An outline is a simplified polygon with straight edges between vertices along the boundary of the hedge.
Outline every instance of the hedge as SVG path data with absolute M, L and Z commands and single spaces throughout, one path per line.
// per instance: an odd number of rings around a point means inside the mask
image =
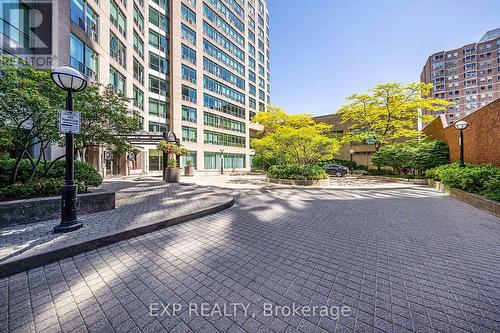
M 269 168 L 268 173 L 268 177 L 276 179 L 308 180 L 313 180 L 326 179 L 329 177 L 323 168 L 317 165 L 274 165 Z
M 445 185 L 454 188 L 460 189 L 465 191 L 479 194 L 493 200 L 500 201 L 500 168 L 490 164 L 476 165 L 468 164 L 462 169 L 457 163 L 440 166 L 426 171 L 426 176 L 433 179 L 441 182 Z
M 45 179 L 41 179 L 36 181 L 25 183 L 18 183 L 4 187 L 0 188 L 0 200 L 9 200 L 24 199 L 34 197 L 53 195 L 59 194 L 64 181 L 63 179 L 53 178 L 49 178 Z M 82 192 L 86 191 L 86 186 L 81 182 L 77 182 L 77 188 L 78 192 Z
M 422 174 L 425 170 L 449 163 L 449 151 L 448 147 L 443 141 L 423 139 L 421 140 L 413 140 L 401 143 L 397 143 L 381 147 L 374 155 L 372 159 L 373 164 L 379 167 L 387 166 L 392 167 L 396 174 Z
M 94 167 L 87 163 L 79 161 L 75 161 L 74 167 L 75 175 L 75 180 L 81 182 L 85 188 L 89 186 L 99 186 L 102 182 L 102 177 Z M 12 175 L 15 163 L 15 159 L 0 159 L 0 188 L 12 185 L 11 183 Z M 16 182 L 24 183 L 29 182 L 34 182 L 30 178 L 32 171 L 31 163 L 27 160 L 22 160 L 19 168 Z M 65 167 L 66 163 L 63 159 L 56 162 L 43 178 L 44 179 L 63 179 L 65 174 Z M 50 165 L 52 161 L 41 161 L 33 179 L 36 180 L 41 178 L 45 169 L 45 164 Z

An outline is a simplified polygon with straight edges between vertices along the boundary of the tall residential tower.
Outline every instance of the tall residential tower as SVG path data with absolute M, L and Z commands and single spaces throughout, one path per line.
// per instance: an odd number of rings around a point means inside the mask
M 189 158 L 198 170 L 219 170 L 222 149 L 225 169 L 249 169 L 251 161 L 249 143 L 250 119 L 256 111 L 265 109 L 265 104 L 270 102 L 269 16 L 265 0 L 69 0 L 63 1 L 49 1 L 52 5 L 52 67 L 66 65 L 76 68 L 91 80 L 107 85 L 133 99 L 131 105 L 138 113 L 143 131 L 153 133 L 163 132 L 167 129 L 175 132 L 189 152 L 189 157 L 181 159 L 183 164 Z M 144 172 L 160 170 L 162 157 L 154 146 L 141 145 L 132 167 Z M 5 15 L 1 32 L 3 39 L 22 42 L 19 34 L 27 29 L 25 23 L 18 17 Z M 101 147 L 98 156 L 88 157 L 102 168 L 105 152 Z M 19 6 L 29 7 L 41 1 L 19 1 Z M 3 52 L 10 52 L 5 46 Z M 115 164 L 123 163 L 116 159 Z
M 444 112 L 449 124 L 473 112 L 500 97 L 500 28 L 488 32 L 478 41 L 453 50 L 436 52 L 429 57 L 422 71 L 420 78 L 422 82 L 433 83 L 434 87 L 432 93 L 433 97 L 445 99 L 455 103 Z

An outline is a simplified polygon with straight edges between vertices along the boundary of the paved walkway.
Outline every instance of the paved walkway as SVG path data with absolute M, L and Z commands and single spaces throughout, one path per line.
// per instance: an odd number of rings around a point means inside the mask
M 6 262 L 28 257 L 39 254 L 115 234 L 119 232 L 136 229 L 142 226 L 152 225 L 160 221 L 182 216 L 186 214 L 216 206 L 232 200 L 230 196 L 222 194 L 216 195 L 205 188 L 175 184 L 166 184 L 158 178 L 150 177 L 137 178 L 130 177 L 108 180 L 101 187 L 116 192 L 116 210 L 83 215 L 78 218 L 85 225 L 80 229 L 72 233 L 56 234 L 52 232 L 54 226 L 59 223 L 59 219 L 50 220 L 39 223 L 20 225 L 4 228 L 0 228 L 0 265 Z
M 105 247 L 0 280 L 0 331 L 40 332 L 73 331 L 115 332 L 347 332 L 355 330 L 359 332 L 500 332 L 500 220 L 425 186 L 394 186 L 387 184 L 379 188 L 332 190 L 326 189 L 290 189 L 268 188 L 241 190 L 219 189 L 220 193 L 239 193 L 235 206 L 219 213 Z M 290 316 L 283 308 L 294 305 L 349 310 L 342 313 L 302 313 Z M 204 302 L 211 311 L 217 305 L 242 303 L 222 313 L 200 311 Z

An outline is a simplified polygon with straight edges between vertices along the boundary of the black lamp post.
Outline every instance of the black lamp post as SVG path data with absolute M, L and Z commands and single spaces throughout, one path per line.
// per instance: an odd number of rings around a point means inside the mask
M 466 121 L 461 120 L 461 121 L 456 122 L 454 126 L 455 126 L 456 129 L 460 130 L 459 142 L 460 150 L 460 159 L 459 166 L 461 167 L 465 167 L 464 158 L 464 145 L 463 134 L 463 130 L 467 128 L 468 124 Z
M 224 170 L 224 156 L 223 158 L 224 149 L 220 149 L 221 157 L 220 156 L 221 170 L 221 175 L 223 174 Z
M 180 140 L 178 139 L 176 135 L 173 131 L 168 131 L 170 132 L 164 132 L 164 138 L 168 143 L 175 144 L 175 145 L 180 146 Z M 167 160 L 169 157 L 168 155 L 164 150 L 163 155 L 163 180 L 166 181 L 166 176 Z M 178 167 L 180 164 L 179 157 L 177 155 L 177 161 Z
M 65 155 L 66 163 L 64 184 L 61 190 L 61 220 L 60 224 L 54 227 L 54 232 L 58 233 L 74 231 L 82 227 L 82 223 L 78 222 L 76 209 L 77 197 L 77 187 L 74 178 L 74 133 L 65 133 L 65 139 L 66 143 L 65 150 Z M 73 99 L 72 94 L 83 91 L 87 86 L 87 82 L 82 74 L 73 68 L 64 66 L 55 68 L 51 75 L 52 79 L 56 85 L 67 92 L 66 103 L 66 109 L 73 112 Z
M 352 149 L 350 149 L 350 174 L 353 175 L 353 158 L 354 150 Z

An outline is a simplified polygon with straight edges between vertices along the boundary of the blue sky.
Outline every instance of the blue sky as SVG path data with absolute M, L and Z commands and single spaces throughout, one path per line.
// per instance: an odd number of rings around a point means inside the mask
M 273 0 L 267 0 L 270 16 L 271 72 L 271 103 L 282 107 L 289 113 L 308 113 L 319 115 L 335 113 L 345 102 L 345 98 L 355 92 L 363 92 L 379 83 L 397 81 L 406 82 L 419 81 L 420 72 L 428 56 L 437 51 L 451 49 L 479 40 L 486 31 L 500 27 L 500 0 L 469 1 L 461 0 Z

